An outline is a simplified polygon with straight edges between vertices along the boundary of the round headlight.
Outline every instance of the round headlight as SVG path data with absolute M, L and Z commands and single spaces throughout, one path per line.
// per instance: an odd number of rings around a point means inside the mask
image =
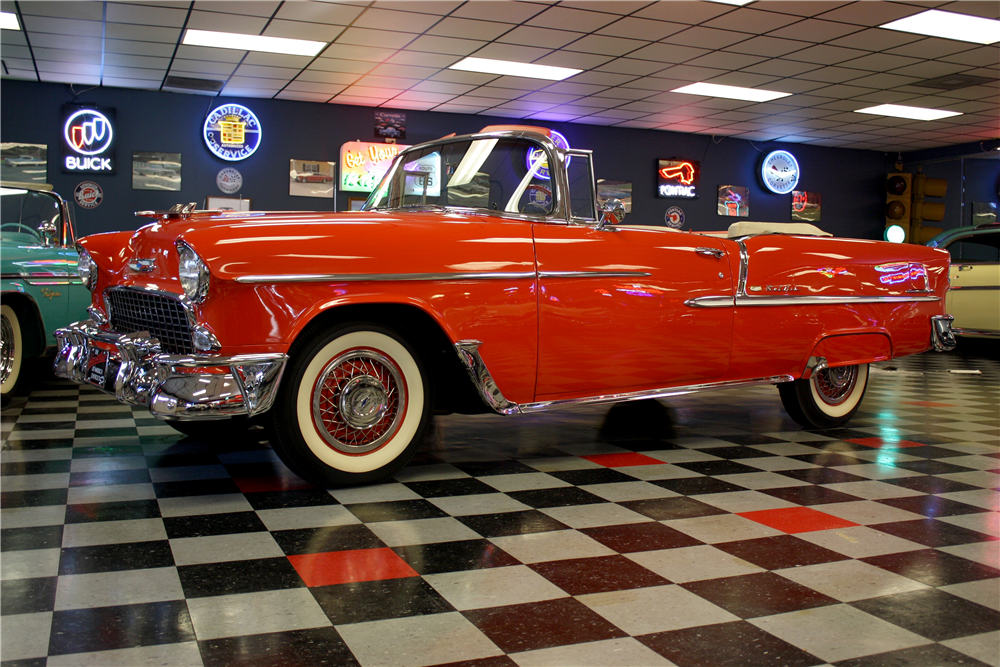
M 179 279 L 185 295 L 193 301 L 200 302 L 206 298 L 209 290 L 210 282 L 210 273 L 208 267 L 190 245 L 182 241 L 177 241 L 176 245 L 179 257 Z
M 98 268 L 95 262 L 87 250 L 82 247 L 78 246 L 77 249 L 79 256 L 77 271 L 80 277 L 88 290 L 93 290 L 97 280 Z

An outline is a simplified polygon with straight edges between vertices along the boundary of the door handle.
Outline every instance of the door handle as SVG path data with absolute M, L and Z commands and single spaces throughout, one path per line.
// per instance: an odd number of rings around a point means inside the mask
M 708 256 L 713 256 L 716 258 L 720 258 L 725 255 L 725 251 L 721 249 L 705 247 L 699 247 L 694 249 L 697 254 Z
M 959 265 L 958 268 L 959 272 L 963 271 L 972 270 L 974 267 L 971 265 Z

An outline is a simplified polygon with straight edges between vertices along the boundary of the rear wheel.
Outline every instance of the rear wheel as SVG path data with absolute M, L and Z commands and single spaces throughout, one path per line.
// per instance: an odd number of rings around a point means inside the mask
M 790 416 L 803 427 L 823 429 L 840 427 L 849 422 L 860 406 L 868 384 L 869 372 L 868 364 L 823 369 L 814 373 L 810 379 L 779 384 L 778 387 L 783 405 Z
M 320 486 L 339 486 L 372 483 L 388 477 L 403 467 L 413 455 L 431 415 L 431 386 L 421 358 L 399 334 L 380 325 L 356 322 L 306 336 L 290 350 L 290 365 L 272 411 L 275 439 L 272 444 L 280 458 L 299 476 Z
M 0 310 L 0 394 L 2 405 L 7 405 L 19 389 L 24 385 L 22 369 L 24 362 L 24 347 L 20 322 L 14 309 L 7 305 L 1 305 Z

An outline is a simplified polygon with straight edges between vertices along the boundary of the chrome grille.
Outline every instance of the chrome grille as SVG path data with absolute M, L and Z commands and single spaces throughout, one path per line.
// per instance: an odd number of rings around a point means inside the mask
M 146 331 L 159 340 L 163 352 L 177 354 L 189 354 L 194 352 L 191 337 L 191 329 L 185 308 L 179 298 L 168 295 L 126 288 L 111 288 L 104 293 L 108 307 L 111 326 L 115 332 L 125 334 Z

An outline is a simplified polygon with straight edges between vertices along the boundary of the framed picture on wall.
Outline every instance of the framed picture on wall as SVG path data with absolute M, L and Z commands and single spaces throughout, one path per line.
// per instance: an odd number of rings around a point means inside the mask
M 47 145 L 5 142 L 0 144 L 0 173 L 5 181 L 28 183 L 47 183 Z
M 333 199 L 336 186 L 335 162 L 291 159 L 289 175 L 289 196 L 295 196 Z
M 741 217 L 749 217 L 749 189 L 743 186 L 727 185 L 720 185 L 718 191 L 718 215 L 724 216 Z
M 821 195 L 817 193 L 802 191 L 793 191 L 791 214 L 791 220 L 796 221 L 819 222 L 821 218 Z
M 251 199 L 243 197 L 228 197 L 208 196 L 206 200 L 206 210 L 232 211 L 251 211 Z
M 139 190 L 150 190 L 181 191 L 181 153 L 145 152 L 132 152 L 132 189 Z
M 356 198 L 352 197 L 348 199 L 348 211 L 360 211 L 362 207 L 366 201 L 366 198 Z
M 620 200 L 623 204 L 627 214 L 632 212 L 632 183 L 628 181 L 616 181 L 597 179 L 597 195 L 598 203 L 603 204 L 608 198 L 615 198 Z

